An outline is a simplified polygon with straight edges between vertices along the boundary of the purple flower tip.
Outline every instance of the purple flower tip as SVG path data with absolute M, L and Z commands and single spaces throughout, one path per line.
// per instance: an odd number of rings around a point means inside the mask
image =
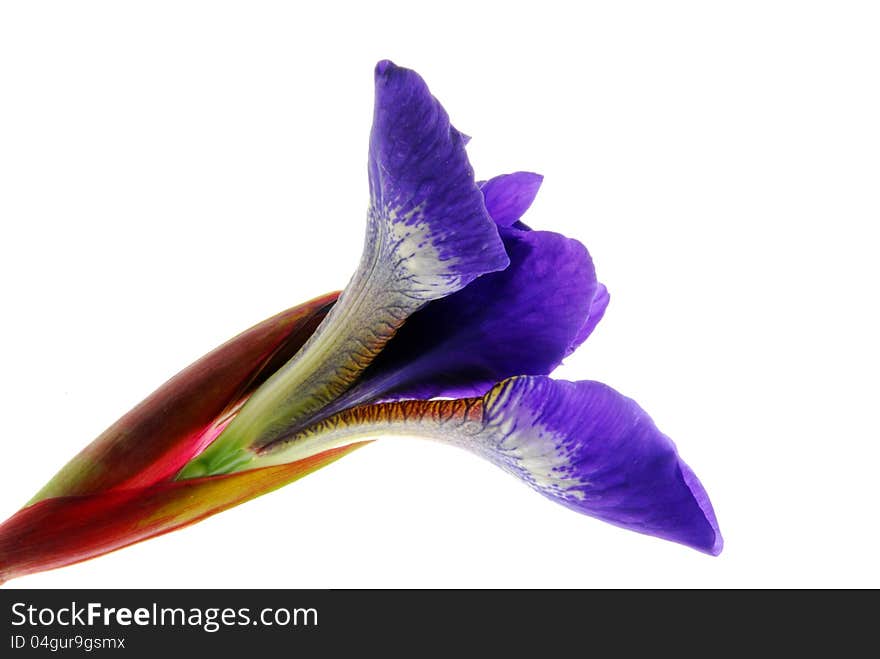
M 684 483 L 691 492 L 696 502 L 703 514 L 712 531 L 712 538 L 710 542 L 704 540 L 693 542 L 692 547 L 716 557 L 721 553 L 724 543 L 714 511 L 707 493 L 699 480 L 687 464 L 679 459 L 679 465 Z
M 391 60 L 382 60 L 377 63 L 375 70 L 375 74 L 377 78 L 384 76 L 388 73 L 398 68 Z

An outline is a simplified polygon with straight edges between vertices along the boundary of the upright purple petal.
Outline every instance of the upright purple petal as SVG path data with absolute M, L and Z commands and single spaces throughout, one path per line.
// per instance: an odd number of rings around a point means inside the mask
M 519 220 L 532 204 L 543 181 L 543 175 L 522 171 L 509 174 L 501 175 L 480 184 L 487 210 L 498 226 L 503 227 L 511 227 Z
M 466 139 L 451 124 L 445 110 L 431 94 L 422 78 L 415 72 L 384 61 L 376 66 L 376 101 L 370 143 L 369 174 L 372 201 L 368 234 L 368 253 L 371 241 L 376 241 L 375 248 L 391 250 L 398 260 L 394 265 L 407 271 L 413 289 L 410 293 L 423 296 L 425 300 L 441 297 L 434 290 L 440 288 L 446 294 L 462 288 L 479 275 L 505 268 L 508 261 L 494 224 L 488 214 L 465 152 Z

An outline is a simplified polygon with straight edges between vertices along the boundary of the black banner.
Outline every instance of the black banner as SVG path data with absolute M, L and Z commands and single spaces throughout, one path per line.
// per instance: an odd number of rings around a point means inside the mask
M 858 643 L 869 633 L 874 608 L 857 606 L 850 595 L 841 593 L 716 591 L 441 591 L 167 590 L 6 590 L 0 592 L 4 636 L 0 641 L 0 656 L 13 658 L 47 654 L 58 656 L 155 656 L 158 651 L 171 658 L 197 651 L 201 659 L 247 652 L 250 656 L 335 656 L 343 652 L 395 649 L 411 656 L 445 654 L 471 656 L 476 646 L 519 653 L 528 647 L 556 655 L 565 647 L 580 647 L 586 656 L 610 645 L 623 653 L 639 647 L 714 652 L 712 644 L 757 652 L 788 652 L 804 644 L 816 652 L 827 642 L 838 657 L 845 646 L 872 648 Z

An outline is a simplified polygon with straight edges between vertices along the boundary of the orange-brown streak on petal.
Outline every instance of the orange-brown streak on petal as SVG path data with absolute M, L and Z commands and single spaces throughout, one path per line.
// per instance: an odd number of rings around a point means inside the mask
M 0 526 L 0 583 L 15 577 L 77 563 L 183 527 L 283 486 L 329 464 L 369 442 L 361 442 L 323 452 L 297 462 L 233 474 L 180 481 L 168 481 L 132 490 L 115 490 L 97 494 L 46 499 L 23 509 Z
M 391 428 L 411 428 L 416 432 L 440 428 L 450 423 L 483 423 L 484 403 L 483 398 L 464 398 L 466 399 L 407 400 L 365 405 L 347 409 L 310 425 L 299 433 L 281 438 L 257 451 L 260 456 L 284 455 L 285 448 L 301 444 L 308 438 L 313 437 L 325 442 L 336 433 L 346 436 L 353 430 L 368 428 L 379 434 Z
M 89 494 L 116 488 L 130 489 L 155 483 L 172 476 L 204 446 L 204 436 L 212 432 L 212 427 L 246 398 L 253 390 L 296 353 L 318 326 L 338 297 L 338 293 L 331 293 L 287 310 L 252 327 L 206 355 L 176 375 L 115 423 L 74 458 L 32 499 L 31 503 L 53 497 Z

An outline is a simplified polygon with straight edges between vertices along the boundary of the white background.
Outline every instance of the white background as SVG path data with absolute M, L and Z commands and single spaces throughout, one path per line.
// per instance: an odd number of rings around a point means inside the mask
M 556 373 L 563 378 L 601 380 L 636 398 L 675 441 L 713 498 L 727 546 L 718 559 L 577 516 L 467 453 L 419 440 L 379 442 L 289 487 L 189 528 L 77 566 L 13 581 L 8 587 L 431 587 L 878 586 L 877 283 L 877 225 L 880 218 L 880 23 L 875 2 L 395 3 L 364 3 L 3 3 L 0 14 L 0 271 L 2 282 L 0 517 L 11 515 L 73 454 L 169 376 L 223 340 L 278 310 L 345 284 L 359 257 L 367 199 L 366 160 L 374 63 L 384 57 L 420 71 L 461 130 L 474 138 L 468 150 L 479 177 L 528 168 L 547 176 L 527 223 L 579 238 L 588 246 L 613 300 L 594 337 Z

